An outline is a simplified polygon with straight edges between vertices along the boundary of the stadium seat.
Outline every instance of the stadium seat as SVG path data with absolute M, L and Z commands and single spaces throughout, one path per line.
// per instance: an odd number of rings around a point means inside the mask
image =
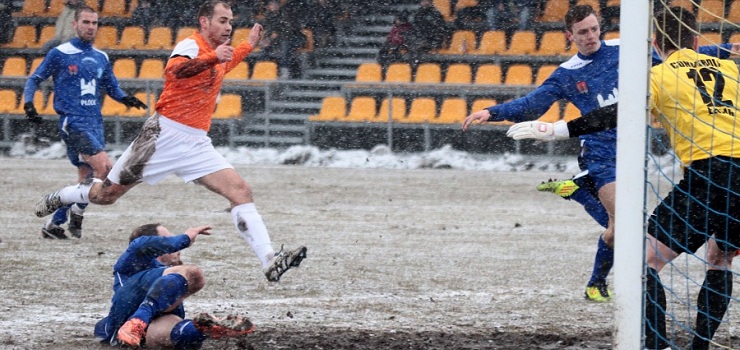
M 104 97 L 103 103 L 101 109 L 101 114 L 105 117 L 115 117 L 123 115 L 126 111 L 127 107 L 121 103 L 115 100 L 108 95 Z
M 450 64 L 447 69 L 444 82 L 450 84 L 470 84 L 472 81 L 472 74 L 470 64 L 460 63 L 455 64 Z
M 563 113 L 563 118 L 566 122 L 572 120 L 581 116 L 581 112 L 580 111 L 576 106 L 571 103 L 567 103 Z
M 125 117 L 149 117 L 149 110 L 153 111 L 156 103 L 156 96 L 153 94 L 148 94 L 145 92 L 136 92 L 133 96 L 146 104 L 148 107 L 148 109 L 126 108 L 125 112 L 121 113 L 120 116 Z
M 532 70 L 531 66 L 527 64 L 514 64 L 509 66 L 504 83 L 504 85 L 531 85 L 533 81 L 532 76 L 533 78 Z
M 538 119 L 539 121 L 544 122 L 553 123 L 559 121 L 561 118 L 561 106 L 560 102 L 556 102 L 541 116 Z
M 251 79 L 254 80 L 276 80 L 278 76 L 277 72 L 278 70 L 276 62 L 270 61 L 259 61 L 254 64 Z
M 439 64 L 435 63 L 421 63 L 417 68 L 414 80 L 415 83 L 431 83 L 435 84 L 441 82 L 441 68 Z
M 399 122 L 414 123 L 427 123 L 431 120 L 435 118 L 437 113 L 436 108 L 436 104 L 435 100 L 431 98 L 422 97 L 420 98 L 415 98 L 412 102 L 407 117 Z
M 42 16 L 45 11 L 46 7 L 45 0 L 23 0 L 20 11 L 12 14 L 13 17 L 25 17 Z
M 372 121 L 379 122 L 388 122 L 392 119 L 395 123 L 406 118 L 406 103 L 405 99 L 401 98 L 392 98 L 390 101 L 387 97 L 381 101 L 381 105 L 377 115 Z
M 548 31 L 543 34 L 540 41 L 540 47 L 533 54 L 539 55 L 543 55 L 547 56 L 552 55 L 565 55 L 567 52 L 566 45 L 567 41 L 564 32 L 558 31 Z
M 168 50 L 172 49 L 172 30 L 168 27 L 154 27 L 150 29 L 146 43 L 136 48 L 146 50 Z
M 34 105 L 37 109 L 38 113 L 41 115 L 56 115 L 56 112 L 53 107 L 54 93 L 50 92 L 48 96 L 44 97 L 43 92 L 37 90 L 34 95 Z
M 730 6 L 729 11 L 727 15 L 727 21 L 737 24 L 740 24 L 740 1 L 733 1 L 731 5 Z
M 15 90 L 7 89 L 0 89 L 0 101 L 5 102 L 0 104 L 0 114 L 23 114 L 25 113 L 20 102 L 19 96 Z
M 323 99 L 321 108 L 319 114 L 310 116 L 309 119 L 311 121 L 336 121 L 342 118 L 347 114 L 346 105 L 346 100 L 341 96 L 328 96 Z
M 708 32 L 703 32 L 705 33 L 700 33 L 698 37 L 698 46 L 713 45 L 717 45 L 723 43 L 723 41 L 720 33 Z
M 189 37 L 195 33 L 196 29 L 195 27 L 183 27 L 179 28 L 176 34 L 174 45 L 176 45 L 181 41 Z
M 673 0 L 670 2 L 670 6 L 675 7 L 675 6 L 682 7 L 692 12 L 695 5 L 696 0 Z M 702 4 L 703 2 L 703 0 L 702 0 Z
M 474 100 L 472 104 L 471 103 L 470 113 L 474 113 L 475 112 L 480 111 L 489 107 L 494 106 L 497 104 L 496 100 L 482 98 L 484 99 L 478 99 Z
M 244 81 L 249 79 L 249 68 L 246 62 L 242 61 L 235 67 L 224 76 L 224 80 L 240 80 Z
M 547 0 L 547 1 L 541 15 L 537 20 L 538 22 L 553 23 L 558 23 L 562 22 L 566 14 L 569 9 L 569 1 L 557 0 Z
M 607 2 L 607 6 L 614 6 L 619 7 L 621 3 L 621 1 L 619 0 L 608 0 Z
M 105 0 L 99 13 L 100 17 L 120 17 L 125 18 L 130 17 L 130 13 L 126 11 L 125 6 L 125 1 L 121 1 Z
M 455 55 L 465 54 L 476 49 L 476 37 L 474 32 L 469 30 L 458 30 L 454 32 L 450 41 L 450 45 L 445 49 L 441 49 L 436 52 L 439 54 L 457 54 Z
M 159 59 L 144 59 L 141 64 L 140 70 L 139 71 L 138 78 L 143 79 L 164 79 L 164 66 L 163 62 Z
M 17 57 L 13 56 L 6 59 L 3 66 L 2 75 L 4 77 L 27 77 L 28 74 L 27 69 L 27 63 L 25 58 L 21 57 Z
M 456 3 L 455 8 L 455 12 L 456 12 L 461 9 L 469 7 L 477 6 L 478 4 L 478 0 L 457 0 Z
M 53 25 L 50 25 L 42 27 L 38 40 L 35 45 L 34 47 L 40 48 L 41 47 L 55 37 L 55 28 Z
M 446 22 L 450 22 L 454 20 L 454 18 L 451 9 L 450 0 L 434 0 L 433 2 L 434 6 L 443 16 Z
M 476 72 L 474 84 L 502 84 L 502 72 L 501 67 L 497 64 L 484 64 L 479 66 Z
M 438 117 L 430 120 L 432 123 L 451 124 L 461 123 L 467 115 L 467 104 L 465 99 L 461 98 L 445 98 L 442 103 Z
M 698 11 L 697 21 L 701 23 L 717 23 L 722 22 L 725 18 L 725 7 L 724 0 L 701 0 L 701 6 Z
M 222 94 L 213 115 L 213 119 L 230 119 L 241 118 L 242 114 L 242 97 L 237 94 Z
M 53 17 L 58 17 L 61 13 L 63 9 L 65 1 L 67 0 L 50 0 L 49 2 L 49 6 L 46 10 L 46 11 L 41 14 L 42 16 Z
M 114 26 L 99 26 L 94 43 L 94 47 L 101 49 L 108 49 L 114 47 L 118 42 L 118 37 L 117 28 Z
M 110 49 L 121 50 L 130 50 L 144 45 L 145 41 L 145 33 L 143 28 L 136 26 L 128 26 L 123 29 L 121 35 L 120 40 L 117 45 L 110 47 Z M 106 1 L 107 3 L 112 1 Z
M 231 45 L 233 46 L 237 46 L 243 42 L 243 41 L 247 40 L 251 31 L 251 28 L 238 28 L 233 31 Z
M 411 82 L 411 66 L 407 63 L 394 63 L 389 66 L 385 76 L 385 82 L 406 83 Z
M 599 15 L 601 10 L 600 5 L 600 1 L 598 0 L 578 0 L 576 4 L 577 5 L 590 5 L 594 10 Z
M 540 67 L 537 71 L 536 79 L 534 83 L 534 85 L 541 85 L 558 67 L 559 66 L 554 64 L 550 64 L 548 65 L 544 65 Z
M 362 97 L 356 97 L 352 100 L 348 114 L 343 119 L 344 121 L 355 122 L 365 122 L 370 120 L 374 118 L 377 114 L 377 109 L 376 102 L 375 98 L 371 97 L 364 96 Z
M 506 35 L 504 31 L 485 31 L 481 37 L 480 42 L 478 46 L 475 50 L 472 50 L 468 53 L 478 55 L 493 55 L 500 52 L 504 52 L 506 49 Z
M 137 71 L 136 64 L 134 59 L 128 58 L 119 58 L 113 63 L 112 70 L 115 76 L 119 79 L 133 79 L 137 77 Z
M 31 63 L 30 70 L 29 68 L 28 74 L 29 76 L 34 73 L 43 60 L 45 58 L 43 57 L 35 57 Z
M 373 82 L 371 83 L 381 82 L 382 78 L 382 70 L 380 64 L 373 62 L 366 62 L 360 64 L 358 68 L 357 73 L 355 80 L 357 82 Z
M 25 48 L 30 46 L 28 45 L 34 45 L 37 41 L 37 35 L 35 26 L 25 25 L 21 25 L 16 28 L 11 41 L 2 45 L 3 47 L 10 48 Z
M 510 44 L 506 51 L 499 53 L 505 55 L 528 55 L 536 52 L 536 34 L 532 31 L 518 31 L 513 34 Z

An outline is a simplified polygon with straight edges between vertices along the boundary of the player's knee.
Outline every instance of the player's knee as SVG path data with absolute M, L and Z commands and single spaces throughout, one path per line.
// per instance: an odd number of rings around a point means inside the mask
M 193 265 L 189 265 L 185 270 L 185 277 L 188 282 L 188 293 L 192 294 L 202 289 L 205 285 L 205 277 L 202 270 L 198 267 Z

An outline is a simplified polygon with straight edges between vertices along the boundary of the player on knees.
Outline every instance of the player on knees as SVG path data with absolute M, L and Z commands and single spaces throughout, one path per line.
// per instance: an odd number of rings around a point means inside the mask
M 199 314 L 193 319 L 186 319 L 183 300 L 203 288 L 205 280 L 201 269 L 194 265 L 184 265 L 180 259 L 180 251 L 194 244 L 198 235 L 209 235 L 211 226 L 202 226 L 188 229 L 182 235 L 172 235 L 167 228 L 159 224 L 146 224 L 135 229 L 130 236 L 129 246 L 119 258 L 114 266 L 113 294 L 109 314 L 95 325 L 95 335 L 104 343 L 115 345 L 124 344 L 135 347 L 189 349 L 199 349 L 205 339 L 238 336 L 252 332 L 254 326 L 248 319 L 235 316 L 220 319 L 207 314 Z
M 176 175 L 186 182 L 194 182 L 229 200 L 233 222 L 238 232 L 256 254 L 269 281 L 276 282 L 290 268 L 299 266 L 306 256 L 307 248 L 302 246 L 292 250 L 275 252 L 266 227 L 255 205 L 251 187 L 213 146 L 207 134 L 210 129 L 212 116 L 222 85 L 224 75 L 244 60 L 257 44 L 264 30 L 260 24 L 255 24 L 246 40 L 234 47 L 230 45 L 233 16 L 229 1 L 208 0 L 201 5 L 198 16 L 199 30 L 177 44 L 169 58 L 164 71 L 164 87 L 155 107 L 156 112 L 145 122 L 138 136 L 116 162 L 105 180 L 97 179 L 70 186 L 46 195 L 37 203 L 35 213 L 40 217 L 48 215 L 60 207 L 74 202 L 91 203 L 106 205 L 111 204 L 141 182 L 156 184 L 170 174 Z

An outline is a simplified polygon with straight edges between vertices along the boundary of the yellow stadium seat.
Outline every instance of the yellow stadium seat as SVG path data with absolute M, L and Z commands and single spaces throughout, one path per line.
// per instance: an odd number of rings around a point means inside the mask
M 35 72 L 38 67 L 42 62 L 44 58 L 45 57 L 35 57 L 31 63 L 31 65 L 29 71 L 29 76 Z
M 553 123 L 559 121 L 561 118 L 561 107 L 560 102 L 556 102 L 541 116 L 538 119 L 539 121 Z
M 111 47 L 110 49 L 123 50 L 130 50 L 139 47 L 143 46 L 145 41 L 145 33 L 143 28 L 136 26 L 129 26 L 124 28 L 121 34 L 120 40 L 118 44 Z M 106 1 L 107 3 L 111 1 Z
M 382 81 L 382 70 L 380 64 L 372 62 L 366 62 L 360 64 L 358 68 L 357 73 L 355 80 L 357 82 L 370 82 L 374 83 Z
M 48 26 L 44 26 L 41 30 L 38 41 L 35 45 L 35 47 L 41 47 L 49 41 L 53 39 L 55 36 L 55 28 L 52 24 Z
M 437 114 L 436 107 L 436 103 L 434 99 L 422 97 L 423 98 L 415 98 L 412 102 L 407 117 L 399 122 L 416 123 L 427 123 L 433 119 L 435 119 Z
M 557 31 L 549 31 L 545 32 L 541 38 L 541 42 L 540 46 L 534 53 L 538 55 L 563 55 L 567 53 L 566 46 L 566 38 L 564 32 Z
M 476 49 L 476 41 L 475 32 L 468 30 L 458 30 L 453 33 L 448 49 L 439 49 L 436 53 L 443 54 L 465 54 Z
M 407 63 L 392 63 L 388 68 L 385 77 L 385 82 L 407 83 L 411 81 L 411 66 Z
M 577 5 L 590 5 L 594 10 L 597 14 L 600 13 L 600 5 L 599 0 L 578 0 L 577 3 Z
M 224 76 L 224 80 L 249 80 L 249 69 L 247 64 L 244 60 L 235 67 Z
M 131 15 L 126 11 L 125 6 L 125 1 L 117 0 L 119 1 L 111 0 L 107 0 L 103 2 L 103 5 L 100 11 L 100 17 L 128 17 Z
M 434 7 L 442 14 L 445 20 L 445 21 L 449 22 L 453 20 L 454 18 L 452 13 L 450 4 L 450 0 L 433 0 Z
M 22 3 L 20 12 L 13 13 L 13 17 L 27 17 L 38 16 L 42 15 L 46 8 L 45 0 L 24 0 Z
M 164 75 L 164 65 L 162 61 L 158 59 L 144 59 L 141 64 L 139 72 L 138 77 L 142 79 L 163 79 Z
M 701 0 L 701 6 L 698 11 L 697 21 L 703 23 L 718 23 L 723 21 L 726 16 L 724 12 L 725 10 L 724 0 Z
M 113 117 L 120 116 L 126 112 L 127 108 L 126 106 L 110 97 L 109 95 L 105 95 L 101 109 L 101 114 L 105 117 Z
M 420 83 L 441 83 L 441 67 L 436 63 L 421 63 L 417 68 L 415 77 L 413 82 Z
M 174 44 L 176 45 L 183 40 L 192 35 L 195 33 L 196 29 L 195 27 L 183 27 L 179 28 L 176 35 Z
M 503 52 L 500 52 L 500 54 L 505 55 L 528 55 L 536 52 L 536 34 L 532 31 L 518 31 L 513 34 L 510 44 L 507 50 Z
M 112 70 L 115 76 L 119 79 L 132 79 L 137 77 L 137 73 L 136 64 L 134 59 L 126 58 L 119 58 L 113 63 Z
M 278 71 L 276 62 L 268 61 L 257 61 L 254 65 L 251 79 L 256 80 L 276 80 L 278 75 L 277 72 Z
M 237 46 L 242 43 L 242 42 L 247 40 L 251 31 L 251 28 L 238 28 L 233 31 L 232 39 L 231 44 L 233 46 Z
M 148 117 L 149 110 L 153 111 L 156 103 L 156 96 L 153 94 L 148 94 L 145 92 L 138 92 L 134 94 L 134 98 L 135 97 L 147 105 L 149 109 L 126 108 L 125 112 L 121 113 L 120 116 L 127 117 Z
M 541 15 L 538 19 L 539 22 L 553 23 L 554 22 L 563 22 L 565 15 L 569 9 L 569 1 L 559 0 L 547 0 L 547 1 Z
M 463 121 L 467 115 L 467 109 L 466 100 L 461 98 L 448 98 L 443 100 L 438 117 L 430 121 L 434 123 L 448 124 L 452 124 L 459 123 Z
M 347 114 L 346 105 L 346 100 L 341 96 L 328 96 L 323 99 L 321 108 L 319 114 L 308 117 L 310 121 L 336 121 L 342 118 Z
M 229 119 L 240 118 L 242 115 L 242 99 L 240 95 L 236 94 L 222 94 L 213 115 L 213 119 Z
M 150 29 L 146 43 L 136 48 L 146 50 L 167 50 L 172 49 L 172 30 L 168 27 L 154 27 Z
M 41 91 L 36 91 L 34 95 L 34 105 L 37 109 L 38 113 L 41 115 L 55 115 L 56 113 L 53 107 L 54 93 L 50 92 L 46 98 Z
M 392 98 L 390 101 L 387 97 L 381 101 L 381 105 L 378 113 L 376 117 L 371 121 L 382 122 L 389 122 L 391 119 L 396 122 L 400 121 L 406 118 L 406 103 L 405 99 L 401 98 Z
M 502 84 L 502 72 L 501 67 L 497 64 L 484 64 L 479 66 L 476 72 L 475 80 L 475 84 Z
M 27 63 L 25 58 L 19 57 L 8 57 L 5 61 L 2 72 L 2 76 L 7 77 L 25 77 L 28 75 L 27 70 Z
M 458 0 L 456 3 L 455 7 L 455 11 L 457 11 L 464 8 L 476 6 L 478 5 L 478 0 Z
M 740 1 L 733 1 L 731 5 L 730 6 L 727 18 L 728 21 L 736 24 L 740 23 Z
M 698 42 L 699 46 L 716 45 L 723 43 L 722 38 L 720 33 L 708 32 L 703 32 L 705 33 L 700 33 L 698 37 Z
M 5 103 L 0 104 L 0 114 L 6 114 L 4 113 L 13 114 L 19 114 L 24 113 L 22 107 L 20 103 L 18 94 L 14 90 L 8 89 L 2 89 L 0 92 L 0 101 L 3 101 Z
M 581 116 L 581 112 L 580 111 L 576 106 L 571 103 L 567 103 L 565 109 L 563 113 L 563 118 L 566 122 L 577 118 Z
M 377 114 L 376 100 L 372 97 L 354 97 L 351 103 L 350 108 L 348 113 L 343 120 L 353 122 L 365 122 L 370 120 L 374 118 Z
M 35 45 L 37 41 L 36 34 L 36 28 L 32 26 L 28 25 L 21 25 L 16 28 L 11 41 L 2 45 L 3 47 L 12 48 L 24 48 Z
M 505 31 L 488 31 L 484 32 L 481 38 L 480 42 L 478 46 L 475 50 L 472 50 L 468 53 L 478 55 L 493 55 L 502 52 L 506 51 L 506 36 Z
M 444 82 L 450 84 L 470 84 L 472 81 L 472 74 L 470 65 L 463 63 L 458 63 L 449 65 L 446 71 L 445 80 Z
M 544 65 L 542 66 L 538 69 L 536 79 L 534 84 L 537 85 L 541 85 L 558 67 L 558 65 L 551 64 L 549 65 Z
M 61 13 L 63 8 L 66 1 L 67 0 L 50 0 L 49 5 L 45 12 L 41 14 L 41 15 L 49 17 L 58 17 Z
M 504 83 L 506 85 L 531 85 L 533 80 L 532 68 L 527 64 L 514 64 L 509 66 Z
M 671 7 L 682 7 L 690 11 L 693 11 L 694 6 L 697 1 L 695 0 L 673 0 L 669 3 Z
M 474 113 L 475 112 L 480 111 L 489 107 L 494 106 L 497 104 L 496 100 L 483 98 L 483 99 L 475 99 L 471 105 L 470 113 Z
M 101 49 L 108 49 L 113 47 L 118 44 L 118 39 L 117 28 L 113 26 L 99 26 L 94 43 L 94 47 Z

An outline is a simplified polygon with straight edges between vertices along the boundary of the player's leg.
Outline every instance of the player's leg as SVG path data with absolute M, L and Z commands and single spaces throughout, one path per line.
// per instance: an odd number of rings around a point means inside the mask
M 255 327 L 249 319 L 231 315 L 224 318 L 219 318 L 203 313 L 198 315 L 193 319 L 184 319 L 172 314 L 163 315 L 154 319 L 149 326 L 146 333 L 146 347 L 150 349 L 167 348 L 194 350 L 200 348 L 206 339 L 217 339 L 227 337 L 236 337 L 251 333 Z
M 567 180 L 562 180 L 552 179 L 542 183 L 536 187 L 538 191 L 547 192 L 551 192 L 567 200 L 573 200 L 582 205 L 588 214 L 598 223 L 605 228 L 608 226 L 608 214 L 598 198 L 594 183 L 587 171 L 584 171 Z
M 719 248 L 715 240 L 711 238 L 707 244 L 707 261 L 709 265 L 705 277 L 703 284 L 697 297 L 697 311 L 695 327 L 695 334 L 692 341 L 691 349 L 698 350 L 709 349 L 709 344 L 720 324 L 725 314 L 731 299 L 733 284 L 733 274 L 731 270 L 731 262 L 737 251 Z

